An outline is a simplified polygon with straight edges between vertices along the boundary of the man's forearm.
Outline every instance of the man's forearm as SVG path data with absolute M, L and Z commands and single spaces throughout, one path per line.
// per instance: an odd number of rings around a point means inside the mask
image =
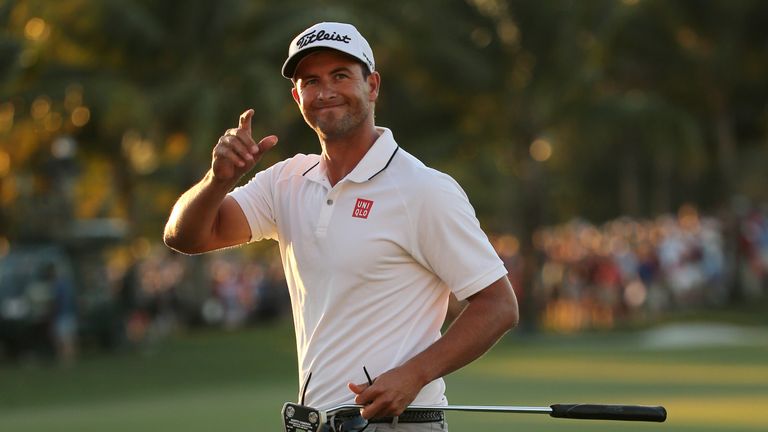
M 348 383 L 350 390 L 356 394 L 355 403 L 366 405 L 362 411 L 363 417 L 368 418 L 386 415 L 399 415 L 414 399 L 422 388 L 430 382 L 463 367 L 479 357 L 495 344 L 502 335 L 517 324 L 518 310 L 514 293 L 506 276 L 471 297 L 468 305 L 453 323 L 445 334 L 432 345 L 405 363 L 378 376 L 372 385 Z
M 185 253 L 195 253 L 204 252 L 214 233 L 219 213 L 219 209 L 227 194 L 234 186 L 233 182 L 220 182 L 214 178 L 213 173 L 209 170 L 203 179 L 192 187 L 181 196 L 174 206 L 164 231 L 164 241 L 170 247 Z
M 441 338 L 424 351 L 405 363 L 402 367 L 414 370 L 424 385 L 459 369 L 480 357 L 498 341 L 506 332 L 518 323 L 518 309 L 517 302 L 508 279 L 504 277 L 470 299 L 469 303 Z

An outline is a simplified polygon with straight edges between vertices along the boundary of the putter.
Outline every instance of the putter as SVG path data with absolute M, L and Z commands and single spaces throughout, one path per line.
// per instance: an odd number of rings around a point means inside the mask
M 555 418 L 628 421 L 665 422 L 667 415 L 666 409 L 662 406 L 624 405 L 584 404 L 554 404 L 548 407 L 500 406 L 486 406 L 452 405 L 443 406 L 435 405 L 416 405 L 408 406 L 407 410 L 420 411 L 457 411 L 480 412 L 513 413 L 547 414 Z M 339 412 L 363 408 L 363 405 L 353 404 L 337 406 L 325 411 L 326 419 Z
M 555 418 L 601 420 L 664 422 L 667 417 L 667 410 L 662 406 L 588 404 L 554 404 L 548 407 L 522 406 L 482 406 L 460 405 L 411 405 L 406 408 L 413 411 L 460 411 L 471 412 L 545 414 Z M 328 421 L 336 414 L 345 411 L 363 408 L 363 405 L 355 404 L 340 405 L 324 411 L 309 407 L 291 403 L 286 403 L 283 408 L 284 422 L 286 432 L 320 432 L 335 431 Z M 359 424 L 351 422 L 343 428 L 345 432 L 363 431 L 368 423 L 360 417 Z
M 667 419 L 667 410 L 662 406 L 591 404 L 554 404 L 547 407 L 515 406 L 430 405 L 410 405 L 406 409 L 412 411 L 453 411 L 507 413 L 545 414 L 555 418 L 630 421 L 663 422 Z M 286 432 L 363 432 L 369 423 L 361 416 L 357 416 L 344 422 L 341 426 L 341 430 L 337 431 L 333 425 L 336 414 L 361 408 L 365 405 L 355 404 L 343 404 L 324 411 L 304 405 L 306 391 L 312 375 L 310 372 L 303 386 L 300 402 L 296 404 L 288 402 L 284 404 L 282 412 L 283 416 L 283 422 Z M 374 384 L 367 370 L 363 367 L 369 385 Z

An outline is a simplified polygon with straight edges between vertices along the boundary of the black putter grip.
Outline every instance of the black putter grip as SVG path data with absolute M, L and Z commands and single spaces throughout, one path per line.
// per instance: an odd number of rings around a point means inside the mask
M 552 410 L 551 417 L 577 419 L 612 420 L 637 421 L 662 422 L 666 421 L 667 413 L 664 407 L 659 406 L 617 405 L 579 404 L 555 404 L 551 406 Z

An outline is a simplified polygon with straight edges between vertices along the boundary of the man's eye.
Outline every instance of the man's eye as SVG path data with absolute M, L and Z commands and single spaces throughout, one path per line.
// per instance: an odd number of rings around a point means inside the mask
M 338 74 L 336 74 L 336 79 L 344 79 L 348 77 L 346 74 L 340 73 Z

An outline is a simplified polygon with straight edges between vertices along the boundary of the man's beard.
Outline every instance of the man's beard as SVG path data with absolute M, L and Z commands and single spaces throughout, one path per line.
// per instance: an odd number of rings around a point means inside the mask
M 334 139 L 343 138 L 360 127 L 366 120 L 370 111 L 370 106 L 363 103 L 343 112 L 340 117 L 333 115 L 314 116 L 309 119 L 305 114 L 305 119 L 310 126 L 320 135 L 328 139 Z M 351 108 L 348 104 L 346 107 Z

